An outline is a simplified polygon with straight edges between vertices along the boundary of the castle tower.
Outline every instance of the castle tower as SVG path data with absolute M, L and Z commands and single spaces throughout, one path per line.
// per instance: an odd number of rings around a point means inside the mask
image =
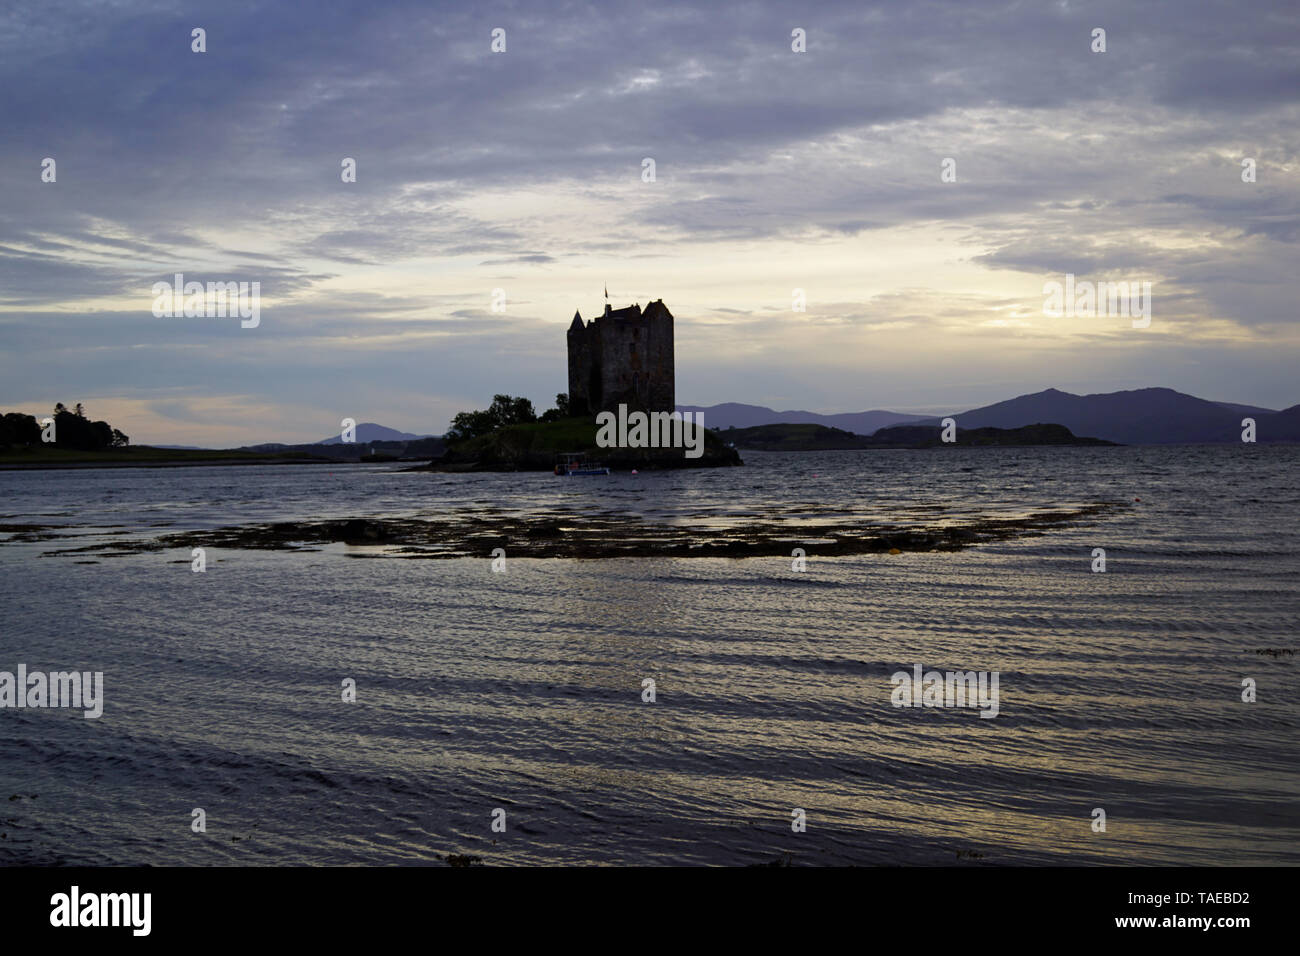
M 671 411 L 675 410 L 675 381 L 673 316 L 660 299 L 641 310 L 639 304 L 614 311 L 607 302 L 604 313 L 593 321 L 584 322 L 577 311 L 567 333 L 570 407 L 574 414 L 592 414 L 604 410 L 616 410 L 618 405 L 626 404 L 630 410 Z

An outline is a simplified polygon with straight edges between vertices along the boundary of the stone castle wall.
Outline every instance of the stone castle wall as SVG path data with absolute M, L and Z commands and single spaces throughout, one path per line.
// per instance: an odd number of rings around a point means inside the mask
M 617 409 L 620 404 L 645 411 L 672 411 L 675 407 L 675 385 L 673 317 L 661 300 L 649 304 L 643 312 L 638 306 L 609 311 L 584 325 L 577 313 L 568 333 L 569 384 L 570 405 L 575 411 L 586 413 Z

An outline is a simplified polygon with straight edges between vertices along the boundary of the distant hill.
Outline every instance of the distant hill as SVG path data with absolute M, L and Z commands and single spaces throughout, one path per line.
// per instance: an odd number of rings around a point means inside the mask
M 356 442 L 362 444 L 374 441 L 410 441 L 433 437 L 432 435 L 418 435 L 400 431 L 371 422 L 365 422 L 357 424 L 355 438 Z M 336 434 L 315 444 L 342 444 L 341 434 Z
M 1280 412 L 1208 401 L 1167 388 L 1151 388 L 1080 396 L 1052 388 L 952 415 L 960 428 L 1013 428 L 1040 422 L 1056 422 L 1076 433 L 1127 444 L 1240 442 L 1242 417 L 1256 418 L 1258 442 L 1300 440 L 1300 405 Z M 930 418 L 925 424 L 938 424 L 940 418 Z M 1243 413 L 1242 408 L 1255 410 L 1255 414 Z
M 777 423 L 744 428 L 727 429 L 718 433 L 722 441 L 743 450 L 786 451 L 836 450 L 869 448 L 869 438 L 840 429 L 814 424 L 801 424 Z
M 712 406 L 677 405 L 677 411 L 703 413 L 705 426 L 710 429 L 747 428 L 772 424 L 814 424 L 839 429 L 859 435 L 870 435 L 880 428 L 898 424 L 925 421 L 929 417 L 882 410 L 876 410 L 853 413 L 823 414 L 799 410 L 777 411 L 766 407 L 735 403 L 724 403 Z
M 445 443 L 441 437 L 429 437 L 412 440 L 337 442 L 289 445 L 281 443 L 267 443 L 251 446 L 245 446 L 237 451 L 260 453 L 283 454 L 289 453 L 342 461 L 382 461 L 427 459 L 440 454 L 445 450 Z
M 738 449 L 768 451 L 808 451 L 945 447 L 949 444 L 963 446 L 1111 445 L 1115 443 L 1089 437 L 1076 437 L 1066 426 L 1036 423 L 1031 425 L 1010 429 L 988 427 L 971 429 L 956 428 L 955 443 L 943 443 L 942 428 L 937 425 L 901 425 L 880 429 L 872 436 L 866 437 L 823 426 L 802 424 L 773 424 L 744 429 L 728 429 L 719 433 L 720 438 Z
M 955 430 L 955 443 L 942 442 L 942 427 L 927 425 L 915 425 L 897 426 L 879 430 L 876 434 L 867 440 L 867 447 L 913 448 L 942 446 L 948 444 L 959 446 L 1020 446 L 1067 445 L 1108 446 L 1116 443 L 1092 437 L 1075 436 L 1067 427 L 1057 424 L 1036 423 L 1013 428 L 982 427 L 966 429 L 959 427 Z

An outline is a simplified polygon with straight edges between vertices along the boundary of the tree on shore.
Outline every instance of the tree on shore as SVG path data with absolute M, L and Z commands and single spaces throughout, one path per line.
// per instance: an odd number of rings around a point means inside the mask
M 41 428 L 34 416 L 16 412 L 9 412 L 0 417 L 0 446 L 11 447 L 23 447 L 35 444 L 40 442 Z
M 91 421 L 86 418 L 84 406 L 79 402 L 71 412 L 61 401 L 54 406 L 54 447 L 84 451 L 98 451 L 110 448 L 121 448 L 129 446 L 129 437 L 104 421 Z M 0 416 L 0 447 L 16 448 L 41 445 L 42 428 L 35 416 L 10 411 Z

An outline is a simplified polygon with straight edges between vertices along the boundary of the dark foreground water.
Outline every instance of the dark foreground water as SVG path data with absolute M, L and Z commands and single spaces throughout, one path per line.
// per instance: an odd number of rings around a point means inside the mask
M 746 468 L 563 480 L 546 475 L 408 475 L 380 466 L 0 472 L 0 670 L 103 670 L 106 702 L 99 720 L 68 710 L 0 709 L 0 864 L 436 863 L 453 853 L 493 863 L 932 864 L 1031 863 L 1300 864 L 1300 705 L 1296 701 L 1300 614 L 1300 447 L 1233 447 L 945 450 L 748 456 Z M 951 552 L 819 558 L 813 541 L 802 573 L 786 558 L 625 558 L 590 560 L 512 558 L 495 574 L 489 557 L 413 561 L 377 547 L 326 546 L 315 551 L 209 550 L 207 572 L 192 573 L 188 548 L 123 554 L 95 545 L 244 523 L 335 516 L 427 516 L 454 513 L 622 513 L 700 529 L 778 516 L 797 540 L 804 520 L 945 521 L 1104 501 L 1123 503 L 1069 527 Z M 1000 672 L 1000 711 L 891 707 L 891 673 L 914 666 Z M 191 832 L 193 809 L 206 810 L 207 833 Z M 1242 679 L 1257 681 L 1257 702 L 1242 702 Z M 807 832 L 791 832 L 792 809 L 806 811 Z M 1096 547 L 1106 548 L 1107 573 L 1091 572 Z M 1107 811 L 1107 832 L 1092 832 L 1093 808 Z M 341 681 L 356 680 L 357 702 L 341 701 Z M 642 702 L 644 679 L 656 681 L 657 701 Z M 505 833 L 490 829 L 495 808 L 505 810 Z

